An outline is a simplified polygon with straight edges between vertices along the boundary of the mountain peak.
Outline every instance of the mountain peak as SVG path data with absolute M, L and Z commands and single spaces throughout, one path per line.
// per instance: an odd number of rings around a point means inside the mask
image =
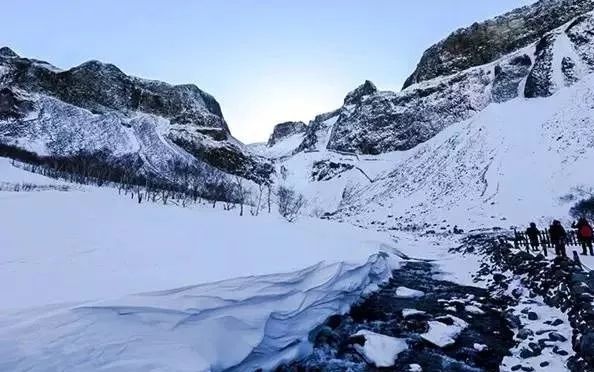
M 0 50 L 0 57 L 5 57 L 12 58 L 19 57 L 13 50 L 8 47 L 1 47 Z
M 307 128 L 306 124 L 301 121 L 289 121 L 275 125 L 273 132 L 268 141 L 267 146 L 272 146 L 281 140 L 285 138 L 294 134 L 301 133 L 305 132 Z
M 377 92 L 377 88 L 371 81 L 367 80 L 354 90 L 347 94 L 344 100 L 344 105 L 355 104 L 361 101 L 362 98 L 366 96 L 371 95 Z
M 489 63 L 511 52 L 527 46 L 541 38 L 545 34 L 581 15 L 594 10 L 594 2 L 590 0 L 541 0 L 533 4 L 513 10 L 503 15 L 458 30 L 425 51 L 415 70 L 405 83 L 403 89 L 411 85 L 438 77 L 451 75 L 469 68 Z

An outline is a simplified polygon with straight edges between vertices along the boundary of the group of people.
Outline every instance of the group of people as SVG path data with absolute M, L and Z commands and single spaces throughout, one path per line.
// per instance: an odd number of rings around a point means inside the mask
M 593 228 L 584 216 L 576 222 L 572 223 L 572 228 L 577 229 L 577 237 L 582 247 L 582 255 L 587 255 L 589 250 L 590 255 L 594 256 L 593 243 Z M 554 220 L 548 231 L 551 243 L 555 248 L 555 254 L 558 256 L 567 257 L 565 245 L 566 245 L 567 233 L 560 221 Z M 530 244 L 533 250 L 538 251 L 539 245 L 542 245 L 544 255 L 547 256 L 547 248 L 545 244 L 541 244 L 540 239 L 540 232 L 535 223 L 530 223 L 530 227 L 526 231 Z

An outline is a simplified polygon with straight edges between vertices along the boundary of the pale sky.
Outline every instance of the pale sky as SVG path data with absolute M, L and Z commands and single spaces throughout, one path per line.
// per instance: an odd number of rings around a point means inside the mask
M 382 90 L 399 90 L 404 80 L 414 69 L 424 50 L 454 30 L 533 2 L 533 0 L 420 0 L 408 1 L 386 0 L 369 1 L 335 0 L 194 0 L 120 0 L 80 1 L 73 0 L 29 1 L 3 0 L 0 27 L 0 45 L 8 46 L 23 56 L 45 60 L 61 68 L 69 68 L 90 59 L 113 63 L 129 74 L 176 84 L 193 83 L 217 98 L 234 137 L 247 143 L 266 141 L 275 123 L 291 120 L 309 121 L 317 114 L 338 108 L 346 94 L 368 78 Z

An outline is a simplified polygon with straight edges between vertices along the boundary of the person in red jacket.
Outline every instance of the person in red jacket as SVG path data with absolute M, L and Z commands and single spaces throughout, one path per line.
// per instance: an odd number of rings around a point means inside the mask
M 572 224 L 573 228 L 577 229 L 577 235 L 578 239 L 581 244 L 583 250 L 582 255 L 588 255 L 587 247 L 589 250 L 590 255 L 594 256 L 593 243 L 592 245 L 593 235 L 593 229 L 585 217 L 581 217 L 577 222 Z

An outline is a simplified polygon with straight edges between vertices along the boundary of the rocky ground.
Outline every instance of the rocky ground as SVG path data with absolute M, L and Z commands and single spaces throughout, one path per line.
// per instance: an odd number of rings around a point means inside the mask
M 551 262 L 512 248 L 505 237 L 482 234 L 468 237 L 461 246 L 453 249 L 451 253 L 480 255 L 482 259 L 481 268 L 474 276 L 477 286 L 465 286 L 438 279 L 438 266 L 430 262 L 410 260 L 393 272 L 393 278 L 379 290 L 351 308 L 348 314 L 331 316 L 325 323 L 309 334 L 315 349 L 307 358 L 280 366 L 277 371 L 373 371 L 377 370 L 422 371 L 592 371 L 590 356 L 590 319 L 592 300 L 589 284 L 590 276 L 571 260 L 561 259 Z
M 341 371 L 347 370 L 356 371 L 378 370 L 419 371 L 487 371 L 497 370 L 504 357 L 513 344 L 513 334 L 504 315 L 504 310 L 509 304 L 500 298 L 492 298 L 487 290 L 476 287 L 461 286 L 454 283 L 435 279 L 435 266 L 427 262 L 407 261 L 400 270 L 394 271 L 394 276 L 385 286 L 358 305 L 354 306 L 347 315 L 330 317 L 325 324 L 310 334 L 315 346 L 314 352 L 304 360 L 280 367 L 279 371 L 308 370 Z M 395 350 L 398 354 L 383 358 L 390 351 L 388 347 L 377 346 L 377 335 L 390 336 L 383 341 L 384 346 L 395 340 L 404 341 L 403 346 Z

